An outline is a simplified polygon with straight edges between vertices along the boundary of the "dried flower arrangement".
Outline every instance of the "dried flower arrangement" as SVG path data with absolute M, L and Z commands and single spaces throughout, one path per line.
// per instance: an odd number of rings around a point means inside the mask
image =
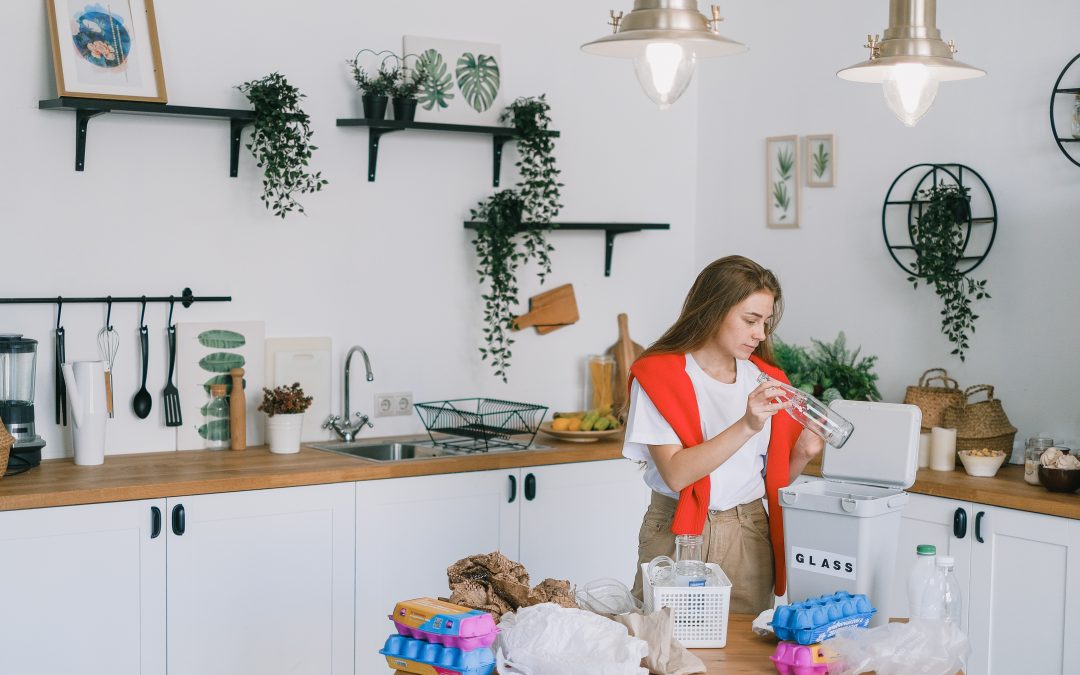
M 264 412 L 271 417 L 277 414 L 296 414 L 305 412 L 311 405 L 313 400 L 311 396 L 305 396 L 304 391 L 298 382 L 286 387 L 277 387 L 272 390 L 268 388 L 263 389 L 264 395 L 263 402 L 259 405 L 258 410 Z

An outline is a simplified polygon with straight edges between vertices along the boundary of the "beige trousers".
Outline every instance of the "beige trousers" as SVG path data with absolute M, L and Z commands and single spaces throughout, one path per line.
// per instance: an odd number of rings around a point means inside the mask
M 710 511 L 702 533 L 705 562 L 717 563 L 732 582 L 731 613 L 755 614 L 773 606 L 774 561 L 769 534 L 768 516 L 761 501 L 757 500 L 723 511 Z M 647 563 L 657 556 L 675 557 L 675 537 L 670 529 L 677 504 L 676 500 L 654 491 L 639 533 L 638 563 L 633 592 L 634 597 L 642 598 L 642 584 L 641 563 Z

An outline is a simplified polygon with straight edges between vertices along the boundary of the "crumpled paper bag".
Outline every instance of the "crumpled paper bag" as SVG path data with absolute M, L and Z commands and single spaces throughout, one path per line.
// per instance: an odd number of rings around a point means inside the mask
M 447 571 L 451 595 L 448 602 L 490 612 L 497 622 L 506 612 L 514 611 L 522 607 L 547 602 L 570 608 L 578 608 L 568 581 L 546 579 L 534 588 L 529 587 L 529 576 L 524 566 L 507 558 L 497 551 L 492 553 L 473 555 L 458 561 L 449 567 Z
M 649 652 L 647 642 L 630 636 L 625 626 L 588 611 L 563 607 L 550 603 L 544 603 L 507 613 L 498 625 L 500 632 L 495 643 L 497 669 L 500 675 L 648 675 L 648 671 L 640 665 Z
M 643 664 L 650 672 L 659 675 L 688 675 L 708 672 L 702 660 L 690 652 L 673 636 L 674 622 L 674 612 L 669 606 L 648 614 L 634 612 L 618 615 L 604 615 L 610 619 L 627 627 L 630 636 L 644 640 L 648 646 L 648 653 L 645 658 Z

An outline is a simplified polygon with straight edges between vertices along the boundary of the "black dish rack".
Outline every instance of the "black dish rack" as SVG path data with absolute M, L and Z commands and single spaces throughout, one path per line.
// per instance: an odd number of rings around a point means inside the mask
M 531 445 L 548 408 L 544 406 L 489 398 L 464 398 L 458 399 L 417 403 L 413 404 L 433 443 L 437 445 L 469 451 L 487 451 L 492 448 L 512 448 L 525 449 Z M 458 438 L 436 437 L 436 433 L 452 435 Z M 528 434 L 528 440 L 513 439 Z

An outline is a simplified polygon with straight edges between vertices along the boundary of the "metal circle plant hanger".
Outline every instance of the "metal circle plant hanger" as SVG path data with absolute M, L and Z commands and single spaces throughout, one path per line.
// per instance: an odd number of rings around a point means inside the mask
M 1061 83 L 1069 71 L 1080 58 L 1080 54 L 1076 54 L 1064 67 L 1056 80 L 1051 94 L 1050 109 L 1050 121 L 1052 134 L 1057 145 L 1066 158 L 1074 164 L 1080 167 L 1080 161 L 1066 148 L 1065 143 L 1076 143 L 1080 151 L 1080 136 L 1076 136 L 1079 123 L 1075 118 L 1080 115 L 1080 87 L 1062 88 Z M 1074 116 L 1072 137 L 1063 137 L 1058 130 L 1055 117 L 1056 99 L 1058 95 L 1072 96 L 1077 98 L 1070 111 Z

